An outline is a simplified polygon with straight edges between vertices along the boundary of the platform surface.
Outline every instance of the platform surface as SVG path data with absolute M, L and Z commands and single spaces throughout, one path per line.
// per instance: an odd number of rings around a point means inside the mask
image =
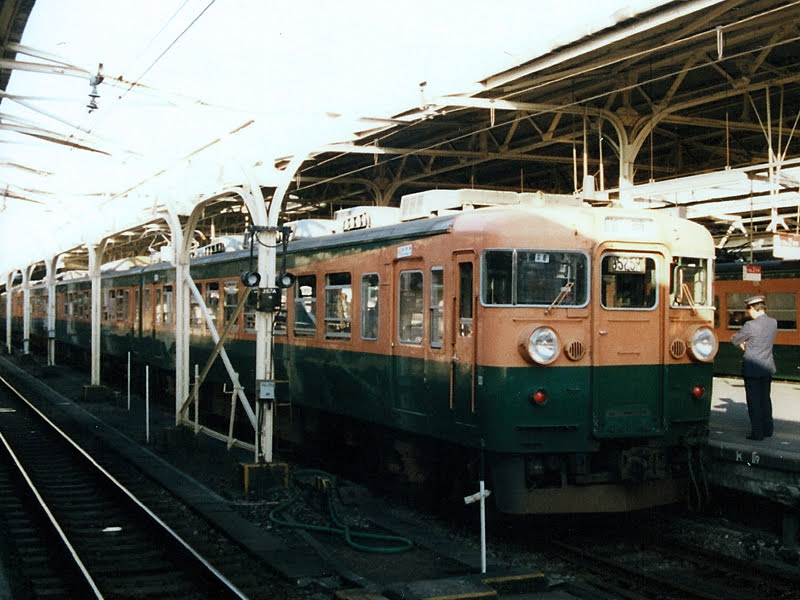
M 715 457 L 732 460 L 738 462 L 747 461 L 756 451 L 761 462 L 760 466 L 800 472 L 800 383 L 773 381 L 771 391 L 773 409 L 774 431 L 773 436 L 760 441 L 749 440 L 745 437 L 750 433 L 750 425 L 745 397 L 744 384 L 742 378 L 724 377 L 716 377 L 713 384 L 711 413 L 709 423 L 709 445 L 714 451 Z

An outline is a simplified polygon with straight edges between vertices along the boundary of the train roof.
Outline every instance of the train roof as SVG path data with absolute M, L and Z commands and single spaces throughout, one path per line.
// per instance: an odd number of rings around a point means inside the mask
M 398 241 L 419 239 L 453 231 L 483 233 L 491 229 L 506 236 L 518 231 L 518 239 L 526 241 L 528 246 L 543 242 L 539 232 L 532 231 L 530 221 L 519 217 L 525 214 L 541 218 L 547 222 L 543 229 L 550 235 L 558 235 L 559 230 L 569 239 L 579 235 L 585 239 L 648 242 L 659 240 L 667 246 L 673 254 L 713 258 L 715 249 L 710 234 L 699 224 L 659 211 L 630 210 L 611 206 L 593 206 L 571 196 L 474 190 L 433 190 L 404 197 L 400 209 L 381 210 L 385 207 L 355 207 L 338 212 L 335 219 L 326 221 L 315 219 L 313 227 L 306 227 L 303 220 L 289 224 L 292 232 L 288 246 L 289 254 L 388 244 Z M 215 242 L 194 253 L 190 264 L 198 266 L 232 260 L 248 260 L 250 253 L 249 248 L 226 239 L 224 244 Z M 122 277 L 172 268 L 170 261 L 163 261 L 155 264 L 132 266 L 123 271 L 104 268 L 103 275 Z M 72 281 L 88 280 L 87 275 Z

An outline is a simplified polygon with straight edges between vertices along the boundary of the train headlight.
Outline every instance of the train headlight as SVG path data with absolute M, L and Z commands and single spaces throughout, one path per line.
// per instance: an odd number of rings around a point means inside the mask
M 519 343 L 519 349 L 522 356 L 528 360 L 539 364 L 546 365 L 555 361 L 559 354 L 560 348 L 560 342 L 556 333 L 548 327 L 538 327 L 528 334 L 528 331 L 524 332 L 522 338 Z
M 717 350 L 717 341 L 716 337 L 711 329 L 707 327 L 699 327 L 692 335 L 689 349 L 693 358 L 698 361 L 705 362 L 713 360 Z

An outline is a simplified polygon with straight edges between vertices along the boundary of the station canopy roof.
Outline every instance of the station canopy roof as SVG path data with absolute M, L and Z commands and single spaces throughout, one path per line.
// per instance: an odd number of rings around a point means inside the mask
M 463 76 L 452 90 L 393 71 L 393 62 L 375 49 L 384 30 L 372 32 L 373 58 L 354 42 L 353 52 L 368 63 L 359 74 L 364 88 L 342 97 L 310 76 L 314 60 L 322 63 L 344 88 L 355 84 L 342 75 L 361 63 L 330 64 L 324 45 L 337 39 L 332 34 L 311 51 L 301 44 L 258 54 L 260 21 L 231 28 L 205 14 L 209 7 L 224 16 L 231 6 L 204 2 L 181 24 L 164 8 L 164 21 L 177 28 L 169 44 L 154 44 L 136 75 L 123 76 L 107 63 L 76 66 L 66 42 L 62 53 L 26 46 L 23 34 L 42 18 L 32 0 L 5 0 L 0 11 L 3 45 L 0 115 L 0 272 L 18 268 L 60 252 L 65 266 L 85 264 L 85 243 L 108 236 L 107 258 L 146 253 L 167 242 L 167 229 L 158 211 L 170 203 L 183 213 L 194 202 L 212 198 L 197 229 L 198 245 L 220 233 L 241 233 L 245 217 L 235 196 L 213 194 L 235 175 L 237 163 L 253 170 L 267 198 L 292 156 L 306 156 L 294 179 L 282 218 L 330 217 L 335 210 L 363 204 L 398 205 L 402 195 L 428 189 L 477 188 L 579 194 L 598 203 L 615 200 L 648 209 L 675 210 L 707 227 L 716 238 L 721 258 L 744 259 L 772 256 L 773 234 L 797 234 L 800 203 L 800 3 L 753 0 L 695 0 L 622 2 L 599 13 L 576 13 L 568 25 L 537 17 L 537 9 L 514 3 L 503 15 L 513 34 L 525 30 L 533 41 L 493 62 L 489 73 L 469 70 L 476 57 L 466 49 L 478 39 L 480 28 L 439 42 L 440 59 Z M 306 104 L 300 88 L 310 83 L 321 101 L 346 99 L 326 111 Z M 186 64 L 195 70 L 199 86 L 170 87 Z M 279 86 L 271 70 L 294 73 L 296 86 Z M 189 30 L 214 52 L 211 63 L 189 39 Z M 237 44 L 248 52 L 244 66 L 226 53 Z M 423 32 L 414 42 L 436 31 L 418 14 L 414 20 Z M 230 86 L 230 73 L 247 76 L 248 86 Z M 399 42 L 388 50 L 401 54 L 412 50 Z M 169 59 L 196 54 L 196 64 Z M 200 27 L 217 25 L 216 38 Z M 311 33 L 323 32 L 324 14 Z M 355 26 L 369 27 L 369 20 L 355 18 Z M 369 73 L 387 86 L 370 85 Z M 391 103 L 382 99 L 395 85 Z M 371 102 L 346 101 L 366 95 Z M 252 89 L 253 79 L 266 87 Z

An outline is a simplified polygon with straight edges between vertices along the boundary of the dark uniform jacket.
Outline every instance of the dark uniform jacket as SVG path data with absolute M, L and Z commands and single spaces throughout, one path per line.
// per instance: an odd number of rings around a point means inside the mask
M 748 321 L 742 326 L 741 330 L 732 336 L 731 342 L 738 347 L 742 342 L 746 342 L 745 350 L 742 367 L 742 376 L 747 377 L 771 377 L 776 371 L 772 350 L 777 330 L 777 321 L 765 314 L 761 314 L 754 319 Z

